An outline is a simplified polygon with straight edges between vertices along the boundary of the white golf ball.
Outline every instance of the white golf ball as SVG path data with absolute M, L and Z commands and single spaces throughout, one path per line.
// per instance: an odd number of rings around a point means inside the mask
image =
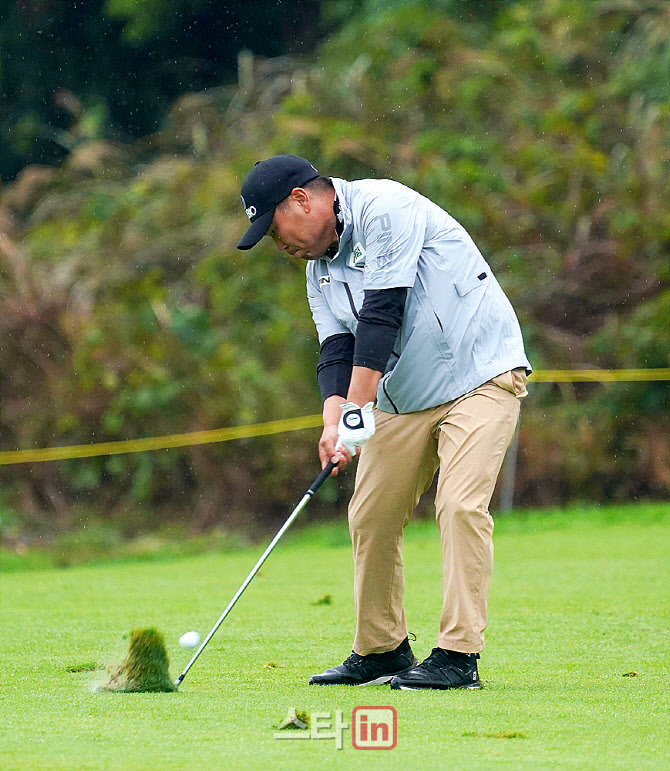
M 182 635 L 179 639 L 179 644 L 184 648 L 190 649 L 197 647 L 200 643 L 200 635 L 195 631 L 189 631 Z

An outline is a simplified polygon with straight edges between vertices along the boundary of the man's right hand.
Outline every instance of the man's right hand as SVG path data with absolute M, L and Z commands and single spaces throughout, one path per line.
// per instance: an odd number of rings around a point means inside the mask
M 345 447 L 341 446 L 336 449 L 338 438 L 338 425 L 324 427 L 318 446 L 322 469 L 326 466 L 329 460 L 338 465 L 331 474 L 331 476 L 336 476 L 340 470 L 344 470 L 348 464 L 352 459 L 352 455 Z
M 322 469 L 331 461 L 338 464 L 330 476 L 336 476 L 340 470 L 344 469 L 352 459 L 351 453 L 346 448 L 342 447 L 336 449 L 338 440 L 338 426 L 341 414 L 341 405 L 346 402 L 346 398 L 334 395 L 326 399 L 323 410 L 324 428 L 319 443 L 318 448 Z

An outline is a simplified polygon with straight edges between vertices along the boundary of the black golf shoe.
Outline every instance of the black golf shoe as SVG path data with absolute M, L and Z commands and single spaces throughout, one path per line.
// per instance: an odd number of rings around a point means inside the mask
M 379 654 L 371 654 L 362 656 L 353 652 L 343 664 L 327 670 L 323 674 L 313 675 L 309 681 L 309 685 L 377 685 L 386 683 L 397 675 L 403 675 L 410 672 L 418 663 L 411 650 L 408 638 L 406 638 L 395 650 Z
M 394 689 L 412 690 L 429 689 L 463 689 L 476 690 L 482 687 L 478 674 L 477 665 L 478 653 L 465 653 L 450 651 L 440 648 L 434 648 L 429 656 L 421 663 L 409 672 L 394 677 L 389 685 Z

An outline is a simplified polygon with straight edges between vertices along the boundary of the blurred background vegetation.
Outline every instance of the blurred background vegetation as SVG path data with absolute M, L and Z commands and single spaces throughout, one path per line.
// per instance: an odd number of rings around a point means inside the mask
M 467 227 L 492 265 L 520 316 L 531 361 L 537 369 L 669 367 L 670 349 L 670 4 L 665 0 L 312 0 L 229 2 L 222 0 L 3 0 L 0 22 L 0 449 L 12 450 L 172 434 L 320 412 L 314 370 L 319 348 L 304 294 L 304 267 L 266 246 L 248 254 L 234 250 L 246 220 L 239 202 L 239 183 L 255 160 L 281 152 L 304 154 L 329 176 L 396 178 L 434 199 Z M 315 430 L 178 450 L 0 467 L 0 534 L 8 541 L 70 530 L 86 522 L 128 535 L 154 531 L 168 521 L 195 532 L 276 522 L 316 474 Z M 670 384 L 535 384 L 522 415 L 516 495 L 520 505 L 667 498 L 670 491 Z M 353 473 L 328 489 L 311 516 L 342 512 Z

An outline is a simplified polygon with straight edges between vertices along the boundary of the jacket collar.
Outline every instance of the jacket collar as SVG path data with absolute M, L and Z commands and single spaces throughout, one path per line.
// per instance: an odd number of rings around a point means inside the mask
M 337 199 L 339 203 L 339 218 L 343 226 L 343 230 L 339 240 L 339 247 L 337 252 L 331 257 L 326 259 L 330 262 L 336 259 L 341 254 L 344 247 L 346 247 L 351 240 L 353 229 L 353 218 L 352 213 L 347 201 L 346 190 L 347 181 L 333 177 L 330 179 L 334 186 Z

